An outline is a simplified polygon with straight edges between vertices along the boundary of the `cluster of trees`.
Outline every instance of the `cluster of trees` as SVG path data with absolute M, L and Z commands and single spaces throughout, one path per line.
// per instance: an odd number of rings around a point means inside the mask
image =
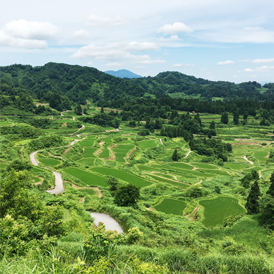
M 1 134 L 4 135 L 13 135 L 12 137 L 13 139 L 17 138 L 36 138 L 42 135 L 42 131 L 39 129 L 30 125 L 21 123 L 20 124 L 16 124 L 13 126 L 12 127 L 8 126 L 5 127 L 1 127 Z
M 228 154 L 232 152 L 232 145 L 228 143 L 224 143 L 222 140 L 212 139 L 206 139 L 194 138 L 196 139 L 192 139 L 189 143 L 190 148 L 194 151 L 201 155 L 212 156 L 213 156 L 218 159 L 222 159 L 223 161 L 227 161 L 228 159 Z
M 112 112 L 108 113 L 102 113 L 96 114 L 93 116 L 87 116 L 81 117 L 78 119 L 86 123 L 94 124 L 105 127 L 106 126 L 114 127 L 115 128 L 119 128 L 120 120 L 116 117 L 118 113 Z
M 252 174 L 249 175 L 250 179 L 255 180 L 251 187 L 249 194 L 247 198 L 247 201 L 245 206 L 247 210 L 247 214 L 260 214 L 260 218 L 261 224 L 262 224 L 270 229 L 274 230 L 274 171 L 271 175 L 270 180 L 270 186 L 265 195 L 262 197 L 258 182 L 259 178 L 258 174 L 256 171 L 252 171 Z M 246 175 L 242 181 L 245 185 L 248 183 L 244 182 L 247 180 Z
M 119 206 L 135 206 L 140 196 L 140 190 L 139 188 L 132 184 L 122 185 L 120 185 L 118 179 L 112 176 L 109 176 L 106 182 L 109 186 L 110 191 L 112 192 L 112 196 L 114 196 L 114 203 Z

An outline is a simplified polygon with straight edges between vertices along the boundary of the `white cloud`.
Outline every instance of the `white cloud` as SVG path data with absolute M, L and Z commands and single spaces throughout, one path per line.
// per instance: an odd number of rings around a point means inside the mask
M 116 66 L 120 66 L 123 64 L 119 63 L 109 63 L 104 66 L 111 67 Z
M 172 35 L 168 38 L 161 37 L 159 40 L 164 42 L 175 41 L 183 41 L 183 39 L 181 39 L 177 36 L 179 35 Z
M 6 34 L 4 31 L 0 30 L 0 45 L 12 47 L 22 48 L 31 49 L 43 49 L 47 48 L 47 42 L 45 41 L 31 39 L 15 38 L 10 35 Z
M 256 59 L 251 61 L 251 63 L 270 63 L 274 62 L 274 58 L 269 58 L 271 59 Z
M 87 63 L 88 66 L 92 66 L 92 62 L 91 61 Z
M 73 37 L 75 38 L 82 39 L 84 40 L 89 38 L 90 36 L 89 32 L 85 30 L 81 29 L 82 30 L 74 31 L 73 33 Z
M 165 34 L 169 34 L 182 33 L 189 33 L 193 31 L 192 29 L 187 26 L 183 23 L 179 22 L 175 22 L 174 24 L 166 24 L 161 27 L 157 30 L 157 32 L 161 32 Z
M 103 26 L 110 25 L 110 24 L 118 26 L 120 25 L 124 25 L 126 22 L 127 21 L 123 20 L 118 14 L 115 18 L 103 17 L 98 16 L 98 15 L 93 14 L 89 16 L 87 20 L 87 24 L 91 26 Z
M 52 24 L 48 22 L 28 21 L 21 19 L 22 20 L 12 21 L 6 24 L 0 31 L 0 44 L 6 46 L 22 48 L 33 49 L 43 49 L 47 48 L 47 40 L 51 40 L 57 38 L 59 33 L 59 29 Z
M 244 29 L 245 31 L 256 32 L 264 29 L 261 27 L 245 27 Z
M 82 47 L 75 53 L 71 57 L 79 59 L 93 59 L 114 63 L 121 61 L 128 61 L 134 63 L 148 64 L 159 63 L 164 63 L 166 60 L 156 59 L 152 59 L 147 55 L 134 55 L 130 53 L 130 52 L 147 48 L 147 49 L 153 46 L 149 43 L 146 44 L 140 43 L 135 44 L 135 41 L 134 44 L 128 43 L 130 44 L 120 43 L 114 43 L 103 46 L 97 46 L 91 43 L 90 45 Z
M 194 67 L 196 65 L 192 64 L 185 64 L 184 67 Z
M 252 69 L 248 68 L 243 71 L 247 72 L 255 72 L 253 71 L 260 72 L 270 71 L 274 70 L 274 66 L 261 66 L 263 67 L 258 67 L 254 69 Z
M 154 43 L 150 43 L 146 42 L 140 43 L 133 41 L 135 42 L 132 42 L 128 43 L 126 47 L 125 48 L 126 50 L 131 51 L 143 51 L 152 50 L 156 50 L 161 49 Z
M 207 68 L 203 68 L 200 70 L 205 71 L 207 70 Z
M 21 19 L 22 20 L 12 21 L 10 22 L 5 25 L 2 30 L 7 34 L 15 38 L 29 39 L 40 40 L 49 40 L 57 38 L 58 32 L 59 34 L 59 29 L 55 26 L 52 24 L 48 22 L 28 21 Z
M 217 65 L 224 65 L 233 64 L 236 62 L 229 60 L 222 62 L 218 62 Z
M 180 63 L 172 65 L 172 67 L 181 67 L 182 65 L 183 64 Z

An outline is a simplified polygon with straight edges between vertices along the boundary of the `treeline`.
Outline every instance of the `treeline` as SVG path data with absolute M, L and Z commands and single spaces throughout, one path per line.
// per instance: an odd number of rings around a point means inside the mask
M 253 81 L 236 84 L 231 82 L 221 81 L 211 81 L 186 75 L 178 72 L 163 72 L 154 77 L 147 77 L 131 79 L 131 81 L 143 87 L 148 93 L 157 95 L 164 94 L 182 93 L 182 95 L 193 96 L 199 95 L 203 100 L 210 100 L 214 97 L 221 97 L 225 100 L 250 99 L 257 100 L 274 100 L 274 84 L 270 83 L 263 86 L 264 92 L 261 93 L 262 87 L 259 83 Z
M 95 124 L 103 127 L 108 126 L 116 128 L 119 128 L 120 121 L 117 117 L 118 115 L 119 114 L 112 111 L 113 112 L 107 113 L 102 113 L 96 114 L 93 116 L 89 116 L 79 117 L 78 119 L 84 122 L 85 123 Z

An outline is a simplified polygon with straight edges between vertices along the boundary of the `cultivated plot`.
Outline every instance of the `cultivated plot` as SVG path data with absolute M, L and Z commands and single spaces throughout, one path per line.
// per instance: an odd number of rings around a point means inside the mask
M 241 206 L 238 204 L 238 200 L 234 198 L 228 197 L 217 197 L 219 198 L 208 200 L 201 200 L 199 203 L 205 208 L 204 213 L 204 217 L 203 224 L 208 227 L 216 226 L 218 224 L 222 224 L 224 219 L 225 218 L 229 216 L 236 216 L 245 213 L 245 209 Z
M 132 184 L 138 187 L 144 187 L 150 185 L 151 185 L 151 183 L 145 180 L 140 177 L 134 175 L 117 169 L 106 168 L 102 167 L 95 167 L 97 168 L 92 168 L 92 171 L 94 171 L 104 175 L 107 175 L 112 176 L 118 179 L 120 179 L 127 182 Z
M 155 206 L 155 209 L 159 211 L 163 212 L 167 214 L 183 215 L 183 211 L 186 206 L 186 203 L 182 201 L 171 199 L 164 199 L 159 205 Z
M 103 186 L 103 187 L 107 186 L 106 182 L 106 178 L 103 177 L 93 173 L 84 171 L 77 168 L 67 168 L 69 169 L 64 169 L 63 171 L 79 179 L 88 185 L 93 186 Z

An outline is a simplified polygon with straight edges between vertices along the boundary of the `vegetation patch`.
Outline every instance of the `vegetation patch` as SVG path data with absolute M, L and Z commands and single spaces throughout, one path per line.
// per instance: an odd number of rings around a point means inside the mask
M 155 206 L 155 209 L 159 211 L 163 212 L 167 214 L 182 215 L 183 215 L 183 211 L 186 206 L 186 203 L 183 201 L 176 200 L 172 199 L 164 199 L 159 205 Z
M 62 163 L 61 162 L 61 161 L 54 159 L 45 157 L 39 154 L 38 153 L 38 158 L 39 162 L 40 162 L 46 166 L 54 167 Z
M 138 144 L 139 148 L 143 149 L 147 149 L 157 147 L 157 145 L 155 141 L 156 140 L 146 140 L 138 142 Z
M 179 169 L 192 170 L 194 167 L 190 165 L 183 163 L 171 163 L 169 164 L 168 165 L 168 166 L 177 168 Z
M 116 159 L 116 161 L 121 162 L 125 162 L 125 159 L 124 159 L 128 154 L 134 147 L 134 145 L 130 144 L 128 145 L 119 145 L 116 147 L 112 149 L 114 151 Z
M 88 158 L 89 157 L 95 157 L 94 153 L 98 150 L 98 148 L 90 147 L 86 147 L 84 151 L 83 156 L 84 157 Z
M 214 199 L 208 200 L 202 200 L 198 202 L 205 208 L 204 213 L 204 217 L 205 219 L 201 222 L 207 227 L 212 227 L 223 223 L 224 218 L 228 217 L 229 216 L 235 216 L 243 214 L 246 212 L 244 208 L 238 204 L 238 200 L 234 198 L 228 197 L 219 197 Z
M 101 167 L 96 167 L 91 170 L 105 175 L 112 176 L 118 179 L 120 179 L 127 182 L 132 184 L 138 187 L 144 187 L 150 185 L 151 185 L 151 183 L 139 177 L 129 173 L 116 169 L 107 168 Z
M 77 168 L 67 168 L 69 169 L 64 169 L 63 171 L 79 179 L 88 185 L 93 186 L 103 186 L 103 187 L 107 186 L 106 182 L 104 181 L 106 180 L 104 177 L 97 175 L 93 173 L 84 171 Z
M 157 181 L 170 184 L 171 185 L 181 188 L 185 188 L 190 186 L 189 185 L 185 185 L 187 184 L 177 182 L 163 178 L 156 176 L 152 175 L 148 175 Z

